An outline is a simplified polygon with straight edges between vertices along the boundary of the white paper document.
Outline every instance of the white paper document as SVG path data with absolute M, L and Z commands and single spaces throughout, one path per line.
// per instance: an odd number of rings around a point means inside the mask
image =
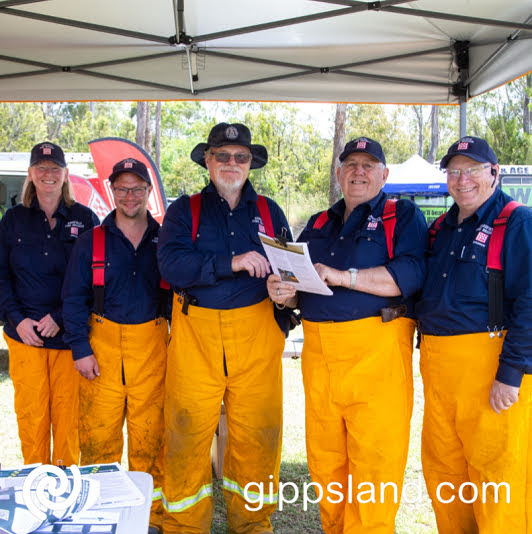
M 89 466 L 84 466 L 80 468 L 82 475 L 87 476 L 89 479 L 96 480 L 101 484 L 100 497 L 94 508 L 100 509 L 142 505 L 145 499 L 142 493 L 129 477 L 127 473 L 118 462 L 110 464 L 97 464 Z
M 273 273 L 279 275 L 282 281 L 293 285 L 298 291 L 302 291 L 325 295 L 332 295 L 333 293 L 329 287 L 322 281 L 314 267 L 311 260 L 307 244 L 301 243 L 289 242 L 285 245 L 272 238 L 259 232 L 259 236 L 272 269 Z

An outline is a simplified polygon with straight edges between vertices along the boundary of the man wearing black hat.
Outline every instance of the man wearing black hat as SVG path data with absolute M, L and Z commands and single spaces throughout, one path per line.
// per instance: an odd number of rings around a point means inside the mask
M 149 472 L 154 478 L 154 500 L 150 522 L 153 528 L 161 528 L 162 514 L 160 492 L 162 477 L 164 422 L 163 405 L 168 325 L 160 298 L 160 276 L 157 266 L 156 254 L 159 226 L 147 209 L 148 198 L 152 189 L 150 176 L 145 164 L 131 157 L 117 163 L 109 177 L 116 207 L 105 219 L 102 225 L 80 239 L 68 267 L 63 293 L 66 334 L 65 339 L 71 346 L 76 368 L 82 376 L 80 386 L 80 432 L 81 464 L 121 462 L 123 446 L 122 426 L 127 418 L 129 470 Z
M 284 346 L 284 336 L 274 317 L 273 305 L 267 298 L 266 277 L 270 270 L 258 236 L 258 232 L 281 234 L 283 229 L 290 235 L 286 219 L 280 208 L 271 200 L 257 195 L 248 179 L 249 170 L 263 167 L 267 161 L 267 152 L 264 146 L 251 144 L 250 130 L 242 124 L 220 123 L 211 130 L 207 143 L 199 143 L 191 153 L 192 160 L 209 170 L 210 182 L 198 195 L 180 197 L 168 210 L 162 226 L 158 254 L 161 273 L 175 291 L 166 383 L 165 416 L 168 449 L 165 467 L 167 473 L 163 487 L 163 502 L 165 509 L 164 532 L 209 533 L 212 515 L 212 480 L 210 460 L 210 447 L 220 415 L 220 405 L 224 402 L 228 427 L 223 484 L 230 533 L 273 533 L 270 516 L 276 507 L 281 448 L 282 406 L 281 357 Z M 263 502 L 258 506 L 256 502 L 258 483 L 265 488 Z M 255 503 L 250 505 L 246 497 Z
M 332 297 L 302 292 L 296 294 L 293 286 L 273 275 L 268 278 L 269 297 L 279 305 L 299 306 L 303 317 L 304 337 L 302 368 L 306 401 L 306 434 L 308 463 L 312 479 L 321 489 L 320 509 L 323 529 L 328 534 L 358 533 L 393 534 L 408 453 L 409 429 L 413 398 L 412 369 L 413 321 L 413 296 L 422 288 L 425 272 L 424 252 L 427 238 L 427 226 L 421 211 L 409 200 L 390 201 L 382 190 L 388 176 L 385 157 L 381 145 L 373 139 L 361 137 L 348 142 L 341 154 L 337 177 L 344 197 L 326 211 L 312 216 L 298 240 L 307 243 L 316 270 L 333 291 Z
M 439 534 L 520 532 L 530 534 L 532 530 L 532 377 L 532 339 L 530 328 L 532 324 L 532 210 L 516 203 L 498 188 L 499 167 L 496 155 L 485 140 L 475 137 L 464 137 L 452 145 L 439 165 L 447 172 L 448 189 L 456 204 L 432 226 L 427 278 L 421 300 L 416 307 L 422 335 L 421 358 L 425 397 L 422 451 L 423 471 L 436 516 Z

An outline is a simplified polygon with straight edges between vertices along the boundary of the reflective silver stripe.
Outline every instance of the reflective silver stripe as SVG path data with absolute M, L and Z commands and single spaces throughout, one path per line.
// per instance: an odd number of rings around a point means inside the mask
M 160 488 L 154 488 L 152 496 L 152 501 L 156 501 L 161 499 L 162 497 L 162 488 L 158 487 Z
M 186 498 L 176 502 L 168 502 L 166 496 L 161 491 L 161 495 L 163 506 L 167 512 L 180 512 L 185 510 L 193 506 L 203 499 L 212 495 L 213 491 L 212 484 L 208 484 L 201 487 L 197 494 Z
M 269 493 L 262 494 L 258 492 L 249 490 L 245 490 L 236 482 L 224 477 L 223 480 L 223 488 L 228 491 L 231 491 L 238 494 L 243 498 L 246 499 L 246 494 L 250 497 L 262 498 L 263 504 L 276 504 L 278 501 L 278 493 L 274 493 L 272 501 L 270 498 Z

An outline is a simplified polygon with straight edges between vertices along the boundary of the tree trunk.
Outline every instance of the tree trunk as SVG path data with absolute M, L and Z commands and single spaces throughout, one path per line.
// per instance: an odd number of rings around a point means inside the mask
M 162 105 L 159 100 L 156 104 L 156 108 L 155 131 L 155 161 L 157 168 L 160 168 L 160 163 L 161 141 L 161 117 Z
M 528 74 L 526 77 L 526 84 L 525 95 L 523 103 L 523 129 L 524 133 L 528 134 L 532 134 L 532 110 L 530 107 L 530 98 L 532 91 L 532 74 Z
M 150 115 L 149 108 L 149 102 L 145 102 L 139 101 L 137 104 L 137 118 L 136 143 L 140 146 L 150 154 L 150 138 L 149 119 Z
M 333 155 L 331 164 L 330 177 L 329 200 L 329 205 L 331 206 L 338 201 L 340 193 L 340 188 L 337 179 L 337 168 L 339 164 L 338 158 L 344 148 L 345 138 L 346 104 L 337 104 L 336 108 L 335 123 L 335 129 L 333 149 Z
M 434 163 L 436 159 L 439 142 L 439 106 L 433 105 L 431 109 L 431 114 L 430 118 L 431 122 L 431 138 L 429 150 L 427 156 L 427 161 L 432 164 Z
M 423 108 L 420 104 L 420 106 L 413 106 L 414 113 L 415 113 L 418 125 L 418 152 L 419 156 L 423 157 Z

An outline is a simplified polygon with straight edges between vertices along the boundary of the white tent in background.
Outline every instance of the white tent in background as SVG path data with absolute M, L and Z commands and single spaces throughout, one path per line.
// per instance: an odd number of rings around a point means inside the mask
M 445 173 L 439 170 L 438 167 L 429 163 L 423 158 L 416 154 L 403 163 L 394 165 L 389 165 L 390 171 L 387 182 L 384 187 L 384 192 L 396 195 L 423 196 L 448 195 Z

